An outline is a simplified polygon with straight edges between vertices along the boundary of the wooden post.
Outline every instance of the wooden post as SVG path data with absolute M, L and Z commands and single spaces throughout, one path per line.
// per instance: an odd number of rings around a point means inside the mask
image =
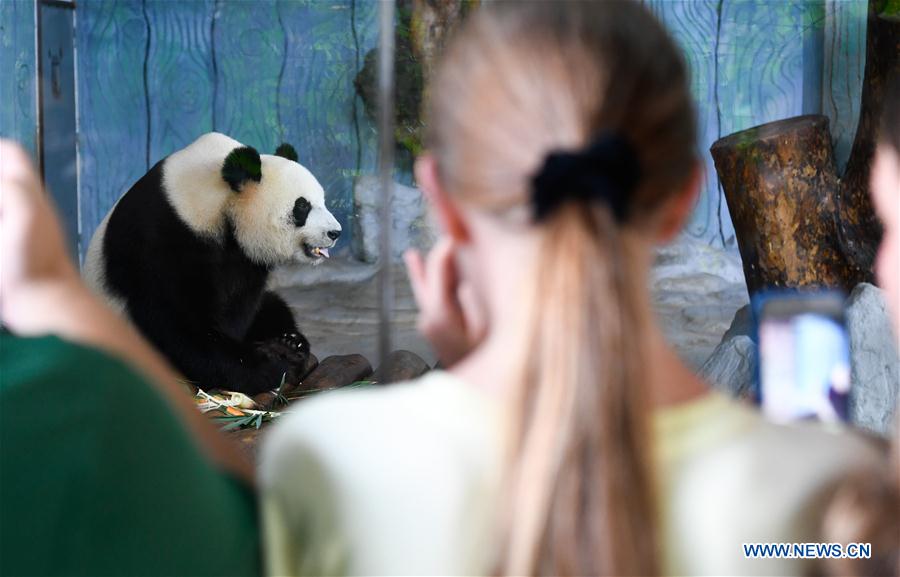
M 798 117 L 767 124 L 730 135 L 717 141 L 711 149 L 726 197 L 742 258 L 747 286 L 751 294 L 768 286 L 845 286 L 850 282 L 840 247 L 835 242 L 835 219 L 838 187 L 827 117 L 815 115 Z
M 845 176 L 839 179 L 835 168 L 827 117 L 817 115 L 796 117 L 759 126 L 724 137 L 712 145 L 711 151 L 725 194 L 741 253 L 748 290 L 751 295 L 766 287 L 829 287 L 850 290 L 860 282 L 872 282 L 874 257 L 881 232 L 870 200 L 868 180 L 886 84 L 891 75 L 900 73 L 900 17 L 881 13 L 887 6 L 886 0 L 870 0 L 867 39 L 867 60 L 863 85 L 859 126 Z

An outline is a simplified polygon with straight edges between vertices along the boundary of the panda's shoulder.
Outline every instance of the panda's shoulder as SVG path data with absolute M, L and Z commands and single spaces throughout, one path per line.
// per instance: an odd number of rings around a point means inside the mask
M 244 145 L 225 135 L 218 133 L 207 133 L 186 147 L 170 155 L 160 163 L 161 177 L 161 188 L 166 200 L 180 219 L 199 235 L 212 238 L 219 238 L 222 233 L 223 215 L 232 193 L 221 174 L 222 165 L 229 152 Z
M 205 168 L 213 167 L 217 170 L 228 154 L 236 148 L 244 146 L 241 142 L 221 133 L 215 132 L 210 132 L 199 137 L 185 147 L 171 154 L 160 163 L 165 175 L 177 177 L 182 173 L 194 176 Z M 218 169 L 215 176 L 218 178 Z M 170 177 L 164 180 L 171 181 Z
M 195 154 L 210 156 L 210 155 L 217 156 L 226 154 L 236 148 L 244 146 L 242 143 L 222 133 L 216 132 L 210 132 L 200 136 L 190 144 L 179 152 L 189 151 Z

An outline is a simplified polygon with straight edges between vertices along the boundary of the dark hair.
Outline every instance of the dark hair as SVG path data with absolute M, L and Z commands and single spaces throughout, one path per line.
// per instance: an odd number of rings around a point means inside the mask
M 900 73 L 896 73 L 892 78 L 887 85 L 884 96 L 884 107 L 880 132 L 880 142 L 892 147 L 899 156 L 900 154 Z

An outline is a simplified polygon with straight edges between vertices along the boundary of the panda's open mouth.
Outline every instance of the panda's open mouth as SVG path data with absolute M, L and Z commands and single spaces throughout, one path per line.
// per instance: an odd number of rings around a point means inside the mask
M 315 259 L 330 258 L 330 256 L 328 248 L 322 247 L 315 247 L 305 242 L 303 245 L 304 252 L 308 258 Z

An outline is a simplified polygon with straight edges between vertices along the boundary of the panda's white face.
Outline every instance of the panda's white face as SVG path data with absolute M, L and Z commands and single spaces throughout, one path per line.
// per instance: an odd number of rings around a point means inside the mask
M 169 202 L 185 224 L 199 235 L 221 241 L 229 221 L 232 225 L 237 242 L 248 257 L 258 263 L 273 266 L 291 262 L 318 263 L 327 258 L 341 232 L 341 226 L 327 208 L 322 187 L 311 173 L 296 161 L 296 151 L 288 145 L 281 145 L 275 155 L 261 155 L 255 150 L 225 135 L 213 132 L 202 136 L 185 148 L 170 155 L 165 161 L 163 172 L 163 188 Z
M 244 183 L 240 192 L 233 194 L 227 208 L 238 244 L 252 260 L 269 265 L 279 265 L 291 262 L 318 263 L 329 257 L 329 249 L 334 246 L 341 233 L 341 226 L 325 205 L 324 189 L 308 170 L 296 162 L 280 156 L 261 155 L 261 180 L 257 182 L 251 180 Z

